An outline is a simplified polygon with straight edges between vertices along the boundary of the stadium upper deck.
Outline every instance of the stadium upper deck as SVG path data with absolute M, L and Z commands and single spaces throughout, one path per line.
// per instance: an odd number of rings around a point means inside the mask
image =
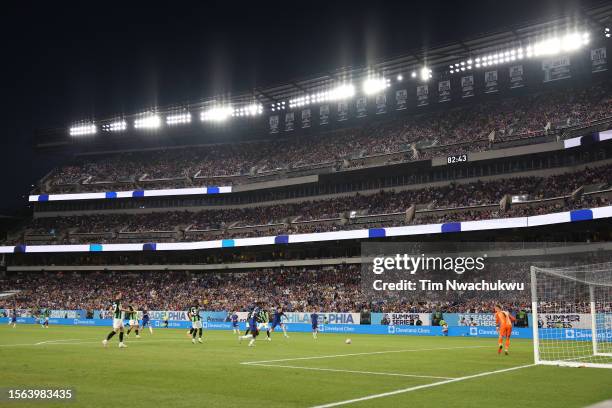
M 601 5 L 570 17 L 551 18 L 547 21 L 531 22 L 459 42 L 410 52 L 405 55 L 361 67 L 342 68 L 319 76 L 223 98 L 213 98 L 189 106 L 158 108 L 141 114 L 81 122 L 58 133 L 48 133 L 36 140 L 39 147 L 70 147 L 72 151 L 88 152 L 48 175 L 39 185 L 42 193 L 134 190 L 214 185 L 237 185 L 274 177 L 284 178 L 324 169 L 337 170 L 454 155 L 573 136 L 588 129 L 608 130 L 610 118 L 610 84 L 604 28 L 612 15 L 612 6 Z M 94 150 L 129 149 L 129 153 L 90 155 Z M 167 149 L 171 146 L 188 146 L 182 149 Z M 154 146 L 163 150 L 146 150 Z
M 349 127 L 331 132 L 246 143 L 234 143 L 161 150 L 135 151 L 94 156 L 80 156 L 72 163 L 55 170 L 42 181 L 41 190 L 45 193 L 130 190 L 164 188 L 179 188 L 212 185 L 228 185 L 255 182 L 271 176 L 288 177 L 328 168 L 338 171 L 343 169 L 429 159 L 502 148 L 518 143 L 536 143 L 564 138 L 589 128 L 607 129 L 612 121 L 612 82 L 600 81 L 585 88 L 571 87 L 500 99 L 382 121 L 378 120 L 358 127 Z

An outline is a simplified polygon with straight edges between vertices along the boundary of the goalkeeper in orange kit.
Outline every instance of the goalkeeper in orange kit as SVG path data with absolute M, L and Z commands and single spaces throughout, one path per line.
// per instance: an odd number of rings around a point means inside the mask
M 505 336 L 505 354 L 508 355 L 508 352 L 510 343 L 510 339 L 512 331 L 512 323 L 517 320 L 507 311 L 502 309 L 501 305 L 496 305 L 494 309 L 495 311 L 495 317 L 496 329 L 499 335 L 498 344 L 498 354 L 501 354 L 503 346 L 503 339 Z

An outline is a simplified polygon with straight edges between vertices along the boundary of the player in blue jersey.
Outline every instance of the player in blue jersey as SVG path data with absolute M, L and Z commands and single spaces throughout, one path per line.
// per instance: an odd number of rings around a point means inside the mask
M 313 338 L 316 339 L 317 339 L 318 329 L 318 321 L 319 315 L 315 312 L 317 311 L 313 311 L 313 312 L 310 316 L 311 321 Z
M 240 334 L 239 325 L 239 317 L 237 313 L 238 312 L 233 312 L 230 317 L 230 319 L 232 326 L 233 334 Z
M 43 308 L 45 309 L 41 309 L 40 314 L 40 321 L 41 325 L 43 328 L 47 328 L 49 327 L 49 323 L 50 311 L 48 308 Z
M 251 329 L 249 322 L 250 322 L 253 317 L 256 317 L 259 312 L 259 308 L 256 306 L 248 313 L 246 321 L 246 329 L 244 337 L 245 336 L 246 336 L 250 333 Z
M 12 325 L 13 328 L 16 328 L 17 320 L 17 310 L 15 304 L 12 309 L 11 318 L 9 322 L 9 325 Z
M 257 313 L 254 313 L 255 309 L 251 314 L 250 319 L 247 321 L 249 333 L 239 337 L 240 343 L 244 339 L 250 339 L 248 346 L 251 347 L 255 344 L 256 338 L 259 335 L 257 317 Z M 259 312 L 259 308 L 256 308 L 258 311 Z
M 283 317 L 286 318 L 286 316 L 281 307 L 278 307 L 276 311 L 274 313 L 271 327 L 271 331 L 274 332 L 275 328 L 279 325 L 283 331 L 283 334 L 285 338 L 289 338 L 288 334 L 287 336 L 286 325 L 282 322 Z
M 151 335 L 153 333 L 152 326 L 150 322 L 150 318 L 148 310 L 144 309 L 146 310 L 143 310 L 142 325 L 142 327 L 143 331 L 145 327 L 148 327 Z

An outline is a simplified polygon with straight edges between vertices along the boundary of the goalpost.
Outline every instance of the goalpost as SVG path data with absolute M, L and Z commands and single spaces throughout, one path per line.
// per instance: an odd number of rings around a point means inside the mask
M 612 368 L 612 262 L 608 263 L 560 268 L 549 268 L 531 267 L 532 318 L 534 355 L 535 363 L 562 366 Z

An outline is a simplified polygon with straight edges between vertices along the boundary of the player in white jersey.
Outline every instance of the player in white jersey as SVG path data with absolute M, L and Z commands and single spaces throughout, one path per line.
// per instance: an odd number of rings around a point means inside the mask
M 190 331 L 192 335 L 192 343 L 195 344 L 196 340 L 196 335 L 198 335 L 198 342 L 202 344 L 202 321 L 200 316 L 200 312 L 198 302 L 196 302 L 195 305 L 190 308 L 188 312 L 188 316 L 191 322 L 192 326 Z
M 257 315 L 256 318 L 258 325 L 257 323 L 257 328 L 260 333 L 263 330 L 265 330 L 267 335 L 266 340 L 271 341 L 270 333 L 269 318 L 269 314 L 266 309 L 262 309 Z
M 119 331 L 119 347 L 122 348 L 128 347 L 123 343 L 124 331 L 124 324 L 125 312 L 128 312 L 129 310 L 122 307 L 121 301 L 121 293 L 119 293 L 116 300 L 114 301 L 109 309 L 113 317 L 113 330 L 108 334 L 107 338 L 102 341 L 105 348 L 109 340 Z
M 138 313 L 139 313 L 136 306 L 130 305 L 128 309 L 127 316 L 125 316 L 129 318 L 129 326 L 130 326 L 127 332 L 127 334 L 128 338 L 130 334 L 132 330 L 133 329 L 134 329 L 136 334 L 136 338 L 140 338 L 139 331 L 140 326 L 139 324 Z

